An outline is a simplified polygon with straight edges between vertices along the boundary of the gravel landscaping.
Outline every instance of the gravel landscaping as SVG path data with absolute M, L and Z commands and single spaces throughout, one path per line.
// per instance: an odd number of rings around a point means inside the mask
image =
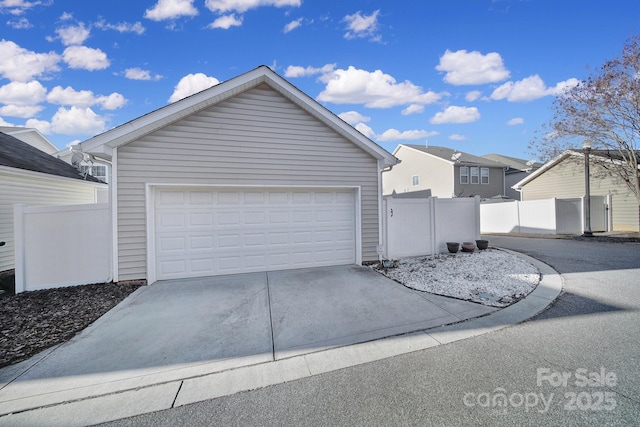
M 513 304 L 527 295 L 536 287 L 540 279 L 540 274 L 536 267 L 517 256 L 498 249 L 488 249 L 474 252 L 460 252 L 453 254 L 440 254 L 433 256 L 402 259 L 394 262 L 393 268 L 383 268 L 379 263 L 371 266 L 381 273 L 410 288 L 431 293 L 470 301 L 494 307 L 503 307 Z
M 65 342 L 92 323 L 138 288 L 140 284 L 115 284 L 111 283 L 76 286 L 21 293 L 17 295 L 0 298 L 0 368 L 26 359 L 54 345 Z

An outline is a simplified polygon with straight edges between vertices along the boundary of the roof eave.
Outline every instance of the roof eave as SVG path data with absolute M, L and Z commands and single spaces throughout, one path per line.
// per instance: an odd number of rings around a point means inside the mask
M 566 158 L 570 156 L 575 156 L 580 154 L 570 150 L 566 150 L 561 154 L 534 171 L 526 177 L 512 186 L 511 188 L 517 190 L 521 190 L 524 185 L 525 185 L 559 163 Z
M 103 133 L 81 143 L 81 151 L 104 158 L 111 158 L 112 149 L 121 146 L 144 136 L 154 131 L 230 98 L 259 85 L 265 83 L 296 104 L 348 139 L 356 145 L 380 161 L 382 166 L 394 166 L 398 161 L 392 154 L 388 152 L 294 86 L 264 65 L 253 70 L 154 111 Z

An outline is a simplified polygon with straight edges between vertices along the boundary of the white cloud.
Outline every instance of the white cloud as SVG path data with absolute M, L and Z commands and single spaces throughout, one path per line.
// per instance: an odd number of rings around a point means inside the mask
M 454 85 L 475 85 L 498 82 L 509 78 L 510 72 L 504 66 L 502 58 L 498 53 L 494 52 L 484 55 L 477 51 L 469 52 L 465 50 L 460 50 L 453 52 L 446 50 L 445 54 L 440 58 L 440 62 L 435 69 L 446 73 L 443 80 L 448 83 Z
M 213 77 L 209 77 L 202 73 L 198 73 L 194 74 L 189 74 L 183 77 L 174 88 L 174 92 L 169 99 L 168 102 L 172 103 L 191 95 L 218 84 L 219 80 Z
M 421 104 L 431 104 L 442 98 L 446 94 L 431 92 L 423 92 L 422 88 L 408 81 L 397 83 L 393 77 L 378 70 L 370 72 L 350 66 L 347 70 L 339 69 L 324 76 L 322 80 L 327 83 L 326 87 L 318 96 L 318 101 L 340 104 L 362 104 L 370 108 L 388 108 L 400 105 Z
M 557 83 L 553 89 L 551 91 L 552 95 L 559 96 L 563 94 L 567 91 L 580 84 L 579 80 L 575 78 L 570 78 L 570 79 Z
M 146 10 L 144 16 L 146 18 L 154 21 L 171 20 L 184 16 L 192 17 L 198 15 L 198 10 L 193 5 L 194 0 L 159 0 L 153 7 Z
M 218 13 L 226 13 L 231 11 L 235 11 L 239 13 L 243 13 L 251 9 L 252 9 L 264 6 L 283 7 L 300 7 L 302 0 L 206 0 L 205 5 L 210 11 Z
M 396 129 L 391 128 L 387 130 L 377 137 L 377 140 L 385 142 L 388 141 L 409 140 L 413 140 L 422 139 L 434 136 L 438 134 L 438 132 L 429 131 L 423 130 L 409 130 L 401 132 Z
M 105 120 L 101 117 L 93 112 L 90 108 L 84 108 L 72 107 L 68 109 L 60 107 L 54 115 L 51 122 L 51 130 L 56 133 L 71 135 L 94 135 L 102 132 L 105 127 Z
M 355 125 L 355 129 L 359 131 L 361 133 L 368 138 L 372 139 L 375 138 L 375 133 L 372 128 L 367 125 L 363 123 L 357 123 L 359 124 Z
M 70 87 L 63 88 L 60 86 L 56 86 L 51 90 L 47 96 L 47 101 L 53 104 L 71 106 L 82 108 L 98 105 L 107 110 L 113 110 L 121 107 L 125 105 L 127 101 L 121 94 L 115 92 L 107 96 L 100 95 L 96 96 L 92 91 L 86 90 L 77 91 Z
M 560 95 L 569 88 L 573 87 L 580 82 L 576 79 L 569 79 L 559 83 L 554 87 L 548 88 L 539 75 L 533 75 L 517 82 L 508 82 L 495 89 L 491 95 L 491 99 L 496 100 L 506 99 L 511 102 L 525 102 L 534 100 L 551 95 Z
M 511 126 L 524 124 L 524 118 L 519 118 L 513 118 L 508 121 L 507 124 Z
M 5 105 L 0 107 L 0 115 L 5 116 L 24 118 L 29 118 L 34 116 L 44 109 L 44 107 L 39 105 Z
M 91 71 L 105 69 L 111 64 L 103 50 L 91 48 L 84 46 L 71 46 L 66 48 L 63 54 L 63 60 L 67 63 L 70 68 L 77 69 L 83 69 Z
M 292 21 L 285 25 L 283 32 L 286 34 L 298 28 L 302 25 L 303 18 L 299 18 L 299 19 Z
M 352 125 L 363 122 L 368 122 L 372 119 L 371 118 L 367 116 L 365 116 L 355 111 L 349 111 L 338 114 L 338 118 L 339 117 L 346 122 Z
M 31 80 L 33 77 L 43 75 L 52 72 L 59 71 L 58 63 L 60 60 L 60 56 L 54 52 L 44 53 L 38 53 L 22 48 L 12 41 L 0 40 L 0 70 L 1 76 L 10 80 L 23 82 Z
M 476 91 L 471 91 L 466 94 L 465 96 L 465 100 L 469 102 L 472 102 L 478 100 L 482 96 L 482 92 L 480 91 L 474 90 Z
M 33 27 L 33 26 L 29 21 L 28 19 L 23 17 L 23 18 L 7 21 L 7 25 L 14 29 L 29 29 Z
M 370 15 L 362 15 L 360 11 L 357 12 L 351 15 L 346 15 L 342 20 L 347 23 L 347 31 L 344 36 L 346 39 L 363 38 L 370 38 L 377 41 L 381 38 L 377 35 L 378 29 L 378 16 L 381 10 L 376 10 Z
M 134 23 L 122 22 L 123 23 L 112 24 L 108 23 L 102 20 L 94 24 L 95 27 L 102 30 L 112 30 L 116 31 L 120 33 L 135 33 L 141 35 L 147 30 L 139 21 Z
M 127 102 L 126 98 L 122 95 L 116 92 L 115 92 L 107 96 L 100 96 L 97 98 L 97 102 L 103 109 L 108 110 L 114 110 L 120 108 L 126 104 Z
M 467 138 L 465 135 L 457 134 L 453 134 L 449 136 L 448 139 L 455 141 L 460 141 L 467 140 Z
M 56 32 L 62 43 L 66 46 L 77 45 L 81 45 L 88 38 L 90 34 L 90 30 L 85 27 L 83 23 L 79 23 L 81 24 L 74 26 L 70 26 L 57 29 Z
M 11 127 L 15 127 L 15 125 L 6 121 L 1 117 L 0 118 L 0 126 Z
M 288 66 L 285 72 L 285 77 L 292 78 L 302 77 L 314 75 L 319 74 L 329 74 L 333 72 L 335 68 L 336 64 L 327 64 L 322 67 L 318 68 L 309 66 L 305 67 L 299 66 Z
M 422 113 L 424 110 L 424 105 L 418 104 L 411 104 L 406 108 L 402 110 L 401 114 L 404 115 L 409 115 L 418 113 Z
M 47 89 L 38 81 L 34 80 L 29 82 L 22 82 L 14 81 L 0 87 L 0 103 L 9 105 L 26 106 L 33 106 L 45 100 Z
M 468 123 L 476 121 L 480 118 L 480 113 L 476 107 L 471 107 L 449 106 L 442 112 L 437 113 L 430 119 L 430 123 L 434 124 L 457 123 Z
M 234 26 L 241 26 L 243 21 L 243 16 L 236 17 L 235 13 L 234 14 L 222 16 L 218 18 L 208 26 L 209 28 L 220 29 L 228 29 Z
M 46 135 L 52 133 L 51 128 L 51 123 L 47 121 L 44 121 L 36 119 L 30 119 L 26 121 L 25 126 L 30 128 L 34 128 Z
M 48 5 L 51 3 L 44 3 L 41 1 L 14 0 L 13 0 L 0 0 L 0 13 L 8 13 L 12 15 L 21 15 L 28 10 L 36 6 L 41 5 Z
M 125 78 L 132 80 L 141 80 L 145 81 L 154 80 L 160 80 L 163 76 L 159 74 L 152 75 L 150 71 L 141 69 L 136 67 L 137 68 L 130 68 L 125 70 Z

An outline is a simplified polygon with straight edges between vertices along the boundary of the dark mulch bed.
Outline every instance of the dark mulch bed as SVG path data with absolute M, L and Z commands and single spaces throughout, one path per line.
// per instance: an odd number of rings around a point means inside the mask
M 86 285 L 26 292 L 0 299 L 0 368 L 26 359 L 54 345 L 67 341 L 116 305 L 141 285 L 140 284 L 126 283 L 115 283 Z

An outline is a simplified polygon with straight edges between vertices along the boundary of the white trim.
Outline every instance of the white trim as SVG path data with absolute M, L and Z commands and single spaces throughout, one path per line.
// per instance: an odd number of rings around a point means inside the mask
M 146 222 L 146 227 L 147 245 L 146 252 L 147 256 L 146 263 L 146 267 L 147 285 L 151 284 L 157 281 L 156 273 L 155 232 L 155 198 L 156 188 L 164 186 L 162 185 L 145 184 L 145 200 Z
M 261 66 L 253 70 L 144 115 L 129 122 L 98 135 L 80 144 L 82 151 L 92 154 L 108 156 L 109 147 L 114 148 L 131 142 L 159 129 L 223 101 L 235 96 L 239 93 L 254 88 L 261 84 L 266 84 L 343 136 L 351 142 L 387 166 L 397 164 L 397 159 L 388 152 L 283 78 L 266 66 Z
M 15 293 L 17 294 L 25 291 L 26 287 L 24 249 L 25 232 L 24 219 L 24 212 L 27 205 L 21 204 L 14 204 L 13 215 L 13 220 L 14 226 L 13 230 L 14 234 L 14 255 Z
M 119 243 L 118 234 L 118 220 L 117 185 L 118 181 L 117 176 L 118 173 L 117 168 L 118 161 L 117 160 L 117 149 L 113 148 L 113 155 L 111 165 L 111 177 L 109 189 L 109 202 L 111 206 L 111 218 L 110 225 L 111 223 L 112 245 L 111 249 L 112 257 L 112 279 L 115 283 L 119 281 L 119 249 L 118 247 Z
M 155 190 L 160 187 L 199 188 L 207 188 L 218 189 L 231 188 L 264 189 L 270 188 L 279 189 L 289 189 L 350 190 L 354 191 L 355 211 L 354 225 L 355 229 L 355 260 L 357 265 L 362 265 L 362 231 L 361 186 L 324 186 L 294 185 L 247 185 L 235 184 L 223 185 L 172 183 L 146 183 L 145 188 L 146 231 L 147 241 L 146 251 L 147 255 L 146 264 L 146 271 L 147 286 L 157 281 L 156 270 L 155 237 Z

